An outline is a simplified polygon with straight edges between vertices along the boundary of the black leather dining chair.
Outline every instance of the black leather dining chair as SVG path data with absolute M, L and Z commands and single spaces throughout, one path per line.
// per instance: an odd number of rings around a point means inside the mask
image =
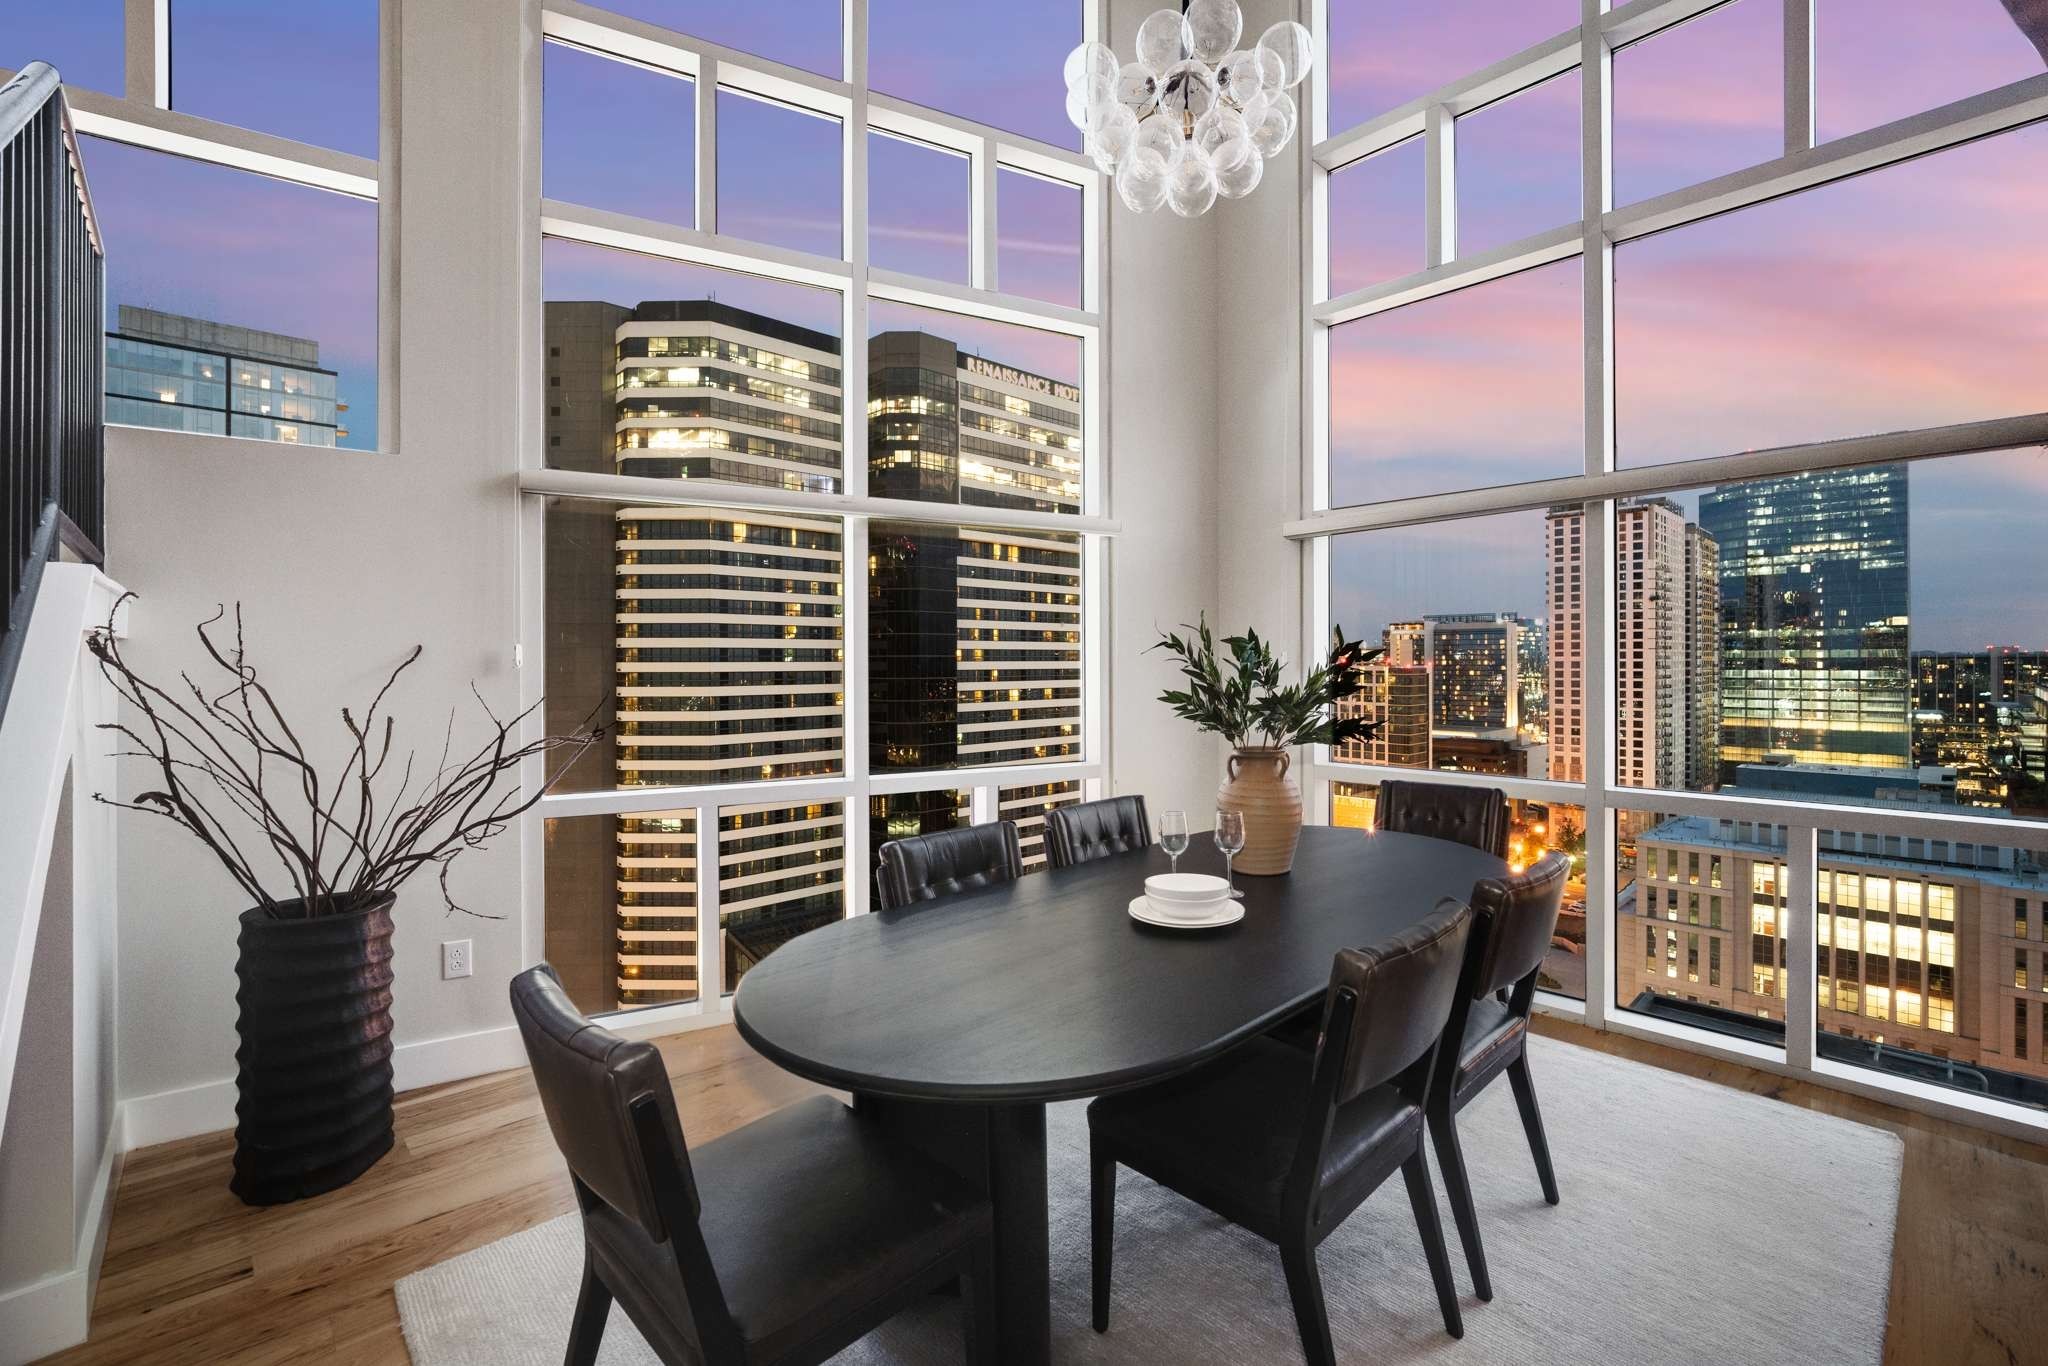
M 1453 841 L 1505 858 L 1508 849 L 1509 817 L 1507 800 L 1503 791 L 1403 780 L 1386 780 L 1379 785 L 1374 812 L 1374 829 L 1410 833 Z
M 565 1356 L 566 1366 L 591 1366 L 615 1299 L 665 1364 L 719 1366 L 823 1362 L 907 1305 L 956 1280 L 962 1284 L 969 1361 L 993 1362 L 995 1336 L 990 1205 L 947 1171 L 891 1138 L 836 1099 L 820 1095 L 785 1108 L 692 1151 L 686 1147 L 662 1055 L 651 1043 L 625 1039 L 582 1018 L 546 964 L 515 976 L 510 997 L 549 1127 L 570 1169 L 585 1234 L 585 1266 Z
M 1152 842 L 1145 801 L 1142 795 L 1128 795 L 1068 805 L 1047 813 L 1045 821 L 1047 851 L 1053 868 L 1065 868 L 1115 854 L 1144 849 Z
M 1327 994 L 1321 1042 L 1312 1053 L 1260 1036 L 1182 1077 L 1099 1098 L 1090 1104 L 1093 1320 L 1098 1333 L 1108 1328 L 1117 1165 L 1127 1166 L 1278 1245 L 1306 1358 L 1314 1366 L 1335 1361 L 1315 1250 L 1397 1168 L 1403 1174 L 1448 1333 L 1462 1338 L 1462 1322 L 1423 1150 L 1424 1121 L 1435 1053 L 1460 984 L 1471 912 L 1448 898 L 1421 922 L 1378 944 L 1337 953 Z
M 1015 880 L 1023 875 L 1023 866 L 1018 833 L 1014 822 L 1002 821 L 909 837 L 884 844 L 879 851 L 876 875 L 877 907 L 886 911 Z
M 1507 1072 L 1546 1201 L 1557 1206 L 1560 1198 L 1526 1055 L 1528 1028 L 1538 973 L 1555 931 L 1571 863 L 1567 855 L 1553 850 L 1521 874 L 1478 882 L 1472 897 L 1474 924 L 1467 946 L 1464 980 L 1437 1056 L 1428 1099 L 1429 1128 L 1478 1299 L 1491 1301 L 1492 1293 L 1470 1182 L 1456 1128 L 1455 1115 L 1501 1072 Z

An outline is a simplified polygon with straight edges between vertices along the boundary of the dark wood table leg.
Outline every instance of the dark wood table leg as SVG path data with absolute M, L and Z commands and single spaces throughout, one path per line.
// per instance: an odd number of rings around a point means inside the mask
M 1017 1366 L 1042 1366 L 1050 1360 L 1049 1230 L 1046 1113 L 1042 1103 L 990 1107 L 989 1118 L 990 1192 L 995 1214 L 995 1256 L 998 1287 L 1002 1361 Z
M 1049 1217 L 1045 1107 L 1041 1104 L 978 1106 L 855 1095 L 855 1107 L 988 1192 L 994 1207 L 1001 1361 L 1008 1366 L 1043 1366 L 1050 1361 Z

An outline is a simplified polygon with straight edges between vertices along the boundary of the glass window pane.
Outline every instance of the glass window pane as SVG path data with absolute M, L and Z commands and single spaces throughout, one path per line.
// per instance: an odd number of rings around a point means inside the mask
M 874 771 L 1053 762 L 1081 758 L 1081 544 L 1078 536 L 1056 533 L 1019 533 L 877 521 L 869 529 L 870 762 Z
M 375 448 L 377 425 L 378 208 L 371 202 L 90 137 L 79 139 L 100 223 L 108 243 L 107 282 L 109 421 L 322 446 Z
M 1331 541 L 1329 596 L 1333 622 L 1347 635 L 1386 652 L 1365 667 L 1360 693 L 1339 704 L 1340 712 L 1382 722 L 1375 736 L 1336 747 L 1335 761 L 1490 773 L 1518 777 L 1582 780 L 1579 755 L 1583 708 L 1581 608 L 1575 564 L 1569 592 L 1554 584 L 1545 562 L 1558 515 L 1529 511 L 1345 535 Z M 1579 532 L 1573 528 L 1567 543 L 1575 552 Z
M 1633 466 L 2040 411 L 2048 402 L 2048 313 L 2038 289 L 2043 186 L 2048 184 L 2048 127 L 2032 127 L 1622 245 L 1615 252 L 1616 401 L 1619 463 Z
M 728 89 L 718 91 L 718 232 L 835 258 L 843 256 L 842 211 L 842 138 L 840 121 Z
M 543 257 L 547 463 L 554 468 L 764 485 L 798 491 L 833 492 L 840 488 L 842 403 L 839 344 L 841 296 L 832 292 L 558 239 L 547 240 Z
M 548 819 L 545 823 L 545 954 L 579 1011 L 590 1014 L 697 1000 L 698 993 L 698 919 L 695 809 Z
M 1783 153 L 1783 6 L 1775 0 L 1738 0 L 1620 50 L 1613 62 L 1614 108 L 1612 123 L 1615 204 L 1629 204 L 1776 158 Z
M 998 819 L 1017 823 L 1025 870 L 1028 874 L 1048 867 L 1045 833 L 1046 817 L 1050 812 L 1082 801 L 1082 784 L 1078 780 L 998 789 Z
M 1336 296 L 1367 285 L 1419 271 L 1426 266 L 1425 193 L 1423 139 L 1412 138 L 1371 157 L 1333 172 L 1328 179 L 1328 255 L 1329 295 Z
M 1082 273 L 1083 195 L 1079 186 L 1050 181 L 1022 171 L 998 169 L 997 264 L 996 287 L 1002 292 L 1026 296 L 1076 308 L 1082 307 Z
M 65 84 L 117 96 L 124 94 L 124 0 L 75 0 L 56 6 L 45 0 L 0 0 L 0 69 L 18 71 L 32 61 L 43 61 L 54 67 Z
M 893 841 L 965 827 L 972 823 L 971 790 L 939 789 L 921 792 L 874 795 L 870 799 L 869 842 L 871 852 L 878 854 L 884 845 Z
M 1079 148 L 1081 135 L 1065 116 L 1063 83 L 1058 79 L 1065 57 L 1082 38 L 1081 0 L 1016 0 L 1005 5 L 933 4 L 925 0 L 870 0 L 870 84 L 872 89 L 1063 147 Z
M 1788 878 L 1782 829 L 1768 825 L 1621 808 L 1616 811 L 1615 985 L 1617 1002 L 1623 1010 L 1770 1047 L 1784 1046 L 1788 950 Z M 1720 887 L 1714 887 L 1710 870 L 1720 869 Z
M 331 0 L 318 4 L 278 5 L 272 0 L 177 0 L 170 5 L 171 105 L 180 111 L 374 159 L 379 153 L 379 0 Z
M 874 299 L 870 306 L 869 373 L 869 492 L 875 496 L 1041 511 L 1080 512 L 1082 444 L 1081 343 L 1072 337 Z
M 1579 72 L 1571 71 L 1456 120 L 1457 254 L 1461 259 L 1580 219 L 1582 206 L 1579 169 L 1582 140 Z
M 870 263 L 875 267 L 964 284 L 970 283 L 971 183 L 969 159 L 959 153 L 876 131 L 870 134 L 868 203 Z
M 543 44 L 543 192 L 546 197 L 688 227 L 694 226 L 695 95 L 692 79 L 552 42 Z M 667 152 L 651 158 L 633 140 L 620 138 L 622 128 L 660 128 Z
M 605 739 L 557 784 L 558 791 L 719 783 L 830 775 L 843 772 L 842 529 L 841 519 L 565 501 L 551 505 L 547 520 L 545 616 L 548 662 L 547 720 L 571 730 L 594 713 L 613 724 Z
M 1329 131 L 1334 134 L 1427 93 L 1447 83 L 1578 26 L 1581 12 L 1575 0 L 1377 0 L 1373 3 L 1329 5 Z
M 1571 259 L 1340 325 L 1329 332 L 1331 497 L 1340 506 L 1580 473 L 1584 470 L 1580 266 Z
M 1945 0 L 1938 5 L 1919 0 L 1817 0 L 1815 20 L 1816 123 L 1819 140 L 1832 140 L 2041 73 L 2048 68 L 2048 17 L 2037 7 L 1997 0 Z
M 2034 587 L 2048 568 L 2031 513 L 2038 489 L 2048 485 L 2048 453 L 2022 450 L 1799 474 L 1722 485 L 1620 504 L 1615 545 L 1619 782 L 1703 791 L 1731 789 L 1774 798 L 2048 817 L 2048 616 Z
M 1519 871 L 1547 852 L 1561 849 L 1573 861 L 1556 930 L 1538 976 L 1538 988 L 1583 1002 L 1587 984 L 1585 889 L 1585 815 L 1583 806 L 1516 799 L 1510 801 L 1510 861 Z M 1331 782 L 1331 825 L 1339 827 L 1372 829 L 1378 790 L 1377 783 Z
M 719 809 L 719 914 L 724 992 L 735 992 L 746 971 L 783 944 L 805 932 L 845 917 L 844 803 L 835 801 L 791 806 L 730 806 Z
M 603 8 L 731 48 L 835 78 L 842 75 L 841 0 L 777 0 L 773 3 L 724 4 L 698 0 L 604 0 Z

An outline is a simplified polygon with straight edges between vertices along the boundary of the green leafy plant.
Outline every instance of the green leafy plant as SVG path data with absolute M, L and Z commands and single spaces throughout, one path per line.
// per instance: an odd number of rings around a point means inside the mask
M 1235 748 L 1338 744 L 1375 735 L 1382 722 L 1337 715 L 1336 702 L 1357 692 L 1362 667 L 1385 652 L 1345 638 L 1341 627 L 1334 631 L 1330 654 L 1298 683 L 1283 686 L 1280 679 L 1288 666 L 1254 630 L 1223 638 L 1221 654 L 1204 617 L 1194 626 L 1182 625 L 1186 635 L 1167 632 L 1150 648 L 1174 655 L 1187 687 L 1163 691 L 1159 699 L 1201 730 L 1220 734 Z

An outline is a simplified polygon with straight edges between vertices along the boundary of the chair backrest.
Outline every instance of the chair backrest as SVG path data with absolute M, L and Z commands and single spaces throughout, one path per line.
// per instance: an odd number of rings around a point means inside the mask
M 879 909 L 894 909 L 1016 880 L 1023 872 L 1019 839 L 1014 822 L 1004 821 L 910 837 L 885 844 L 879 852 L 876 882 Z
M 1341 1059 L 1317 1058 L 1318 1071 L 1337 1064 L 1334 1100 L 1341 1104 L 1391 1080 L 1427 1056 L 1442 1034 L 1458 993 L 1472 913 L 1464 904 L 1447 897 L 1422 921 L 1372 946 L 1338 951 L 1334 961 L 1325 1010 L 1325 1049 L 1332 1043 L 1328 1023 L 1338 1011 L 1341 993 L 1349 992 L 1355 999 Z
M 1115 854 L 1146 848 L 1152 841 L 1144 797 L 1138 794 L 1069 805 L 1049 812 L 1045 819 L 1047 852 L 1054 867 L 1065 868 Z
M 1501 790 L 1389 779 L 1379 785 L 1374 814 L 1375 829 L 1416 834 L 1458 842 L 1506 858 L 1509 826 L 1507 799 Z
M 628 1040 L 588 1021 L 573 1006 L 552 968 L 544 964 L 517 974 L 510 985 L 511 1002 L 550 1130 L 575 1179 L 591 1194 L 632 1220 L 655 1242 L 668 1240 L 671 1220 L 696 1220 L 700 1206 L 667 1072 L 657 1049 L 649 1042 Z M 665 1180 L 650 1169 L 634 1112 L 652 1107 L 666 1136 L 686 1209 L 669 1208 L 661 1196 Z
M 1568 855 L 1552 850 L 1521 873 L 1476 883 L 1471 902 L 1476 921 L 1470 940 L 1473 963 L 1469 993 L 1478 999 L 1515 985 L 1538 970 L 1554 936 L 1571 864 Z

